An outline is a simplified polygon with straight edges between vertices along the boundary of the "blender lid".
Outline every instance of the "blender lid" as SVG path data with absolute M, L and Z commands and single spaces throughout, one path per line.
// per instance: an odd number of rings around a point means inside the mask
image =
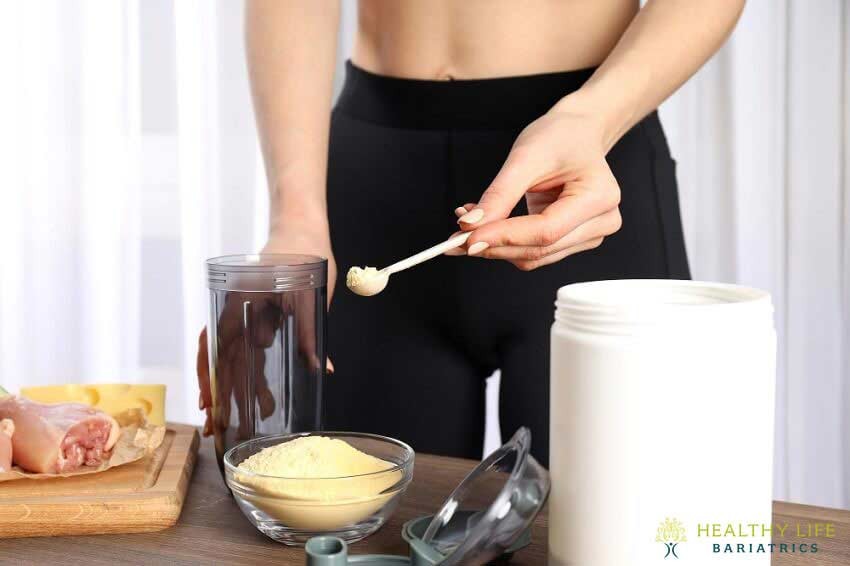
M 416 566 L 482 564 L 526 546 L 530 540 L 530 526 L 545 503 L 551 487 L 548 473 L 530 454 L 531 432 L 523 426 L 508 442 L 482 461 L 456 488 L 434 516 L 415 519 L 404 525 L 402 535 L 410 546 L 410 558 L 373 555 L 347 556 L 347 546 L 342 540 L 329 537 L 317 537 L 308 542 L 306 549 L 308 566 L 341 566 L 347 564 L 374 565 L 411 564 Z
M 545 503 L 549 493 L 550 483 L 548 472 L 530 455 L 531 437 L 530 430 L 524 427 L 519 429 L 509 441 L 482 461 L 457 487 L 430 522 L 421 541 L 444 555 L 445 559 L 439 564 L 447 566 L 471 563 L 483 563 L 496 558 L 512 548 L 526 532 Z

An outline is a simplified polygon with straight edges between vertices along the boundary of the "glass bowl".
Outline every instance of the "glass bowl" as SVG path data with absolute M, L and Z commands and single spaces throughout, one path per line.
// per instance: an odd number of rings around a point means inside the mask
M 265 436 L 244 442 L 227 451 L 224 456 L 225 479 L 243 513 L 260 532 L 280 543 L 300 546 L 313 536 L 326 535 L 338 537 L 349 543 L 360 540 L 378 530 L 394 512 L 413 475 L 414 452 L 407 444 L 384 436 L 362 433 L 336 432 L 313 432 Z M 393 464 L 391 468 L 377 472 L 343 477 L 311 478 L 289 478 L 262 474 L 238 469 L 241 462 L 263 449 L 305 436 L 323 436 L 344 441 L 360 451 Z

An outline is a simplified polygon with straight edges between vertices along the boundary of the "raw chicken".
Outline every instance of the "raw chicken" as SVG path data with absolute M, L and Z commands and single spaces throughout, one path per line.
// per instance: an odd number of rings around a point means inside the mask
M 11 396 L 0 399 L 0 419 L 6 418 L 14 420 L 14 434 L 12 438 L 13 462 L 27 471 L 39 473 L 66 473 L 84 466 L 98 466 L 109 454 L 120 434 L 120 428 L 115 419 L 103 412 L 83 404 L 74 403 L 42 404 L 18 397 Z
M 12 437 L 15 429 L 13 420 L 3 418 L 0 422 L 0 473 L 11 471 L 13 454 L 12 447 Z

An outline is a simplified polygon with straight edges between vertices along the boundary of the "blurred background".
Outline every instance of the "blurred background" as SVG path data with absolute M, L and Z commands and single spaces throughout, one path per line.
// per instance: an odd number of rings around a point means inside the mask
M 0 66 L 4 78 L 0 107 L 0 384 L 13 391 L 22 385 L 114 381 L 168 383 L 168 419 L 200 423 L 194 362 L 199 332 L 207 318 L 207 297 L 203 261 L 210 256 L 257 251 L 268 229 L 265 180 L 257 143 L 245 70 L 241 1 L 164 0 L 4 2 L 0 8 Z M 661 107 L 661 115 L 676 160 L 688 251 L 694 278 L 741 283 L 771 290 L 779 336 L 775 498 L 850 509 L 850 4 L 844 0 L 750 0 L 732 40 L 684 87 Z M 344 0 L 336 84 L 350 49 L 356 4 Z M 486 451 L 499 444 L 495 408 L 491 402 Z M 492 400 L 498 386 L 498 374 L 487 385 Z M 769 441 L 740 433 L 750 443 Z

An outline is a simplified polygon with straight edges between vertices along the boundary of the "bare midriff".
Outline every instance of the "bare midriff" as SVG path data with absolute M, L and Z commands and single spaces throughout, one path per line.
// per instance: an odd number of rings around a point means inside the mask
M 388 76 L 437 80 L 488 78 L 566 71 L 597 66 L 607 57 L 639 9 L 639 0 L 359 0 L 358 25 L 352 58 L 355 64 L 369 71 Z

